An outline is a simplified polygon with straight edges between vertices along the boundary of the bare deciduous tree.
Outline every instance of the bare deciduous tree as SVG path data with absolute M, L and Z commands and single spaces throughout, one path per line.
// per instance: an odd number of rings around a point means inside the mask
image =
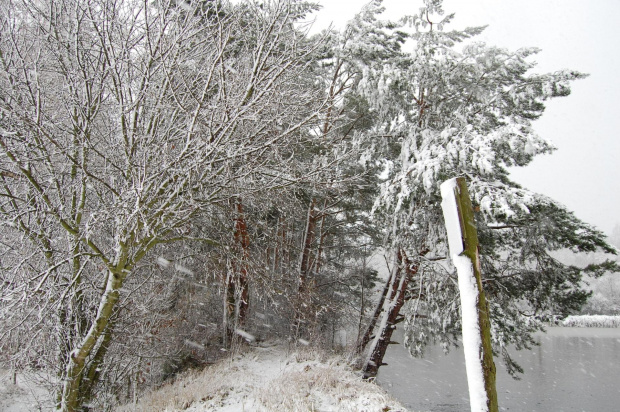
M 322 106 L 320 90 L 299 86 L 317 44 L 309 42 L 295 29 L 294 22 L 307 12 L 307 6 L 293 2 L 231 5 L 217 2 L 132 1 L 44 1 L 5 1 L 0 16 L 0 138 L 4 251 L 3 298 L 10 303 L 10 327 L 2 332 L 5 339 L 24 325 L 47 325 L 41 331 L 55 337 L 58 348 L 40 346 L 47 356 L 58 352 L 62 387 L 59 391 L 59 407 L 71 412 L 88 401 L 100 367 L 114 337 L 114 322 L 123 285 L 142 259 L 157 245 L 183 240 L 211 242 L 210 238 L 194 236 L 187 227 L 210 205 L 226 201 L 237 189 L 278 186 L 277 178 L 256 177 L 278 158 L 278 146 L 298 143 L 303 128 L 316 118 Z M 12 248 L 16 243 L 24 246 L 19 251 Z

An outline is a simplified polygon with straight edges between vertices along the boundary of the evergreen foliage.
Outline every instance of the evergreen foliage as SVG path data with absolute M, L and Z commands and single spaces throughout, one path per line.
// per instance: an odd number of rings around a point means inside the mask
M 353 341 L 335 337 L 342 330 L 360 340 L 373 312 L 374 286 L 381 281 L 370 260 L 379 248 L 397 259 L 390 263 L 406 287 L 406 343 L 413 354 L 421 354 L 427 342 L 457 343 L 460 325 L 456 274 L 448 261 L 438 185 L 448 178 L 465 175 L 476 207 L 483 281 L 491 311 L 495 352 L 502 355 L 512 371 L 519 371 L 505 347 L 528 348 L 533 344 L 532 333 L 543 328 L 545 319 L 577 313 L 589 297 L 582 278 L 619 270 L 614 261 L 599 261 L 585 268 L 563 264 L 552 253 L 559 251 L 616 253 L 600 231 L 579 220 L 561 204 L 511 182 L 507 167 L 528 165 L 535 156 L 555 150 L 549 142 L 535 133 L 531 123 L 543 114 L 547 100 L 569 95 L 571 82 L 586 76 L 570 69 L 546 74 L 532 73 L 536 49 L 505 50 L 474 41 L 484 27 L 450 30 L 453 15 L 444 14 L 441 0 L 427 0 L 417 14 L 395 22 L 381 20 L 382 1 L 372 0 L 343 30 L 308 35 L 306 20 L 318 5 L 298 0 L 229 2 L 225 1 L 15 1 L 0 7 L 0 319 L 0 360 L 16 368 L 34 367 L 52 372 L 58 407 L 71 412 L 87 404 L 103 408 L 128 399 L 188 366 L 208 362 L 248 340 L 277 337 L 299 344 L 314 343 L 332 347 Z
M 599 250 L 615 254 L 601 232 L 578 220 L 559 203 L 520 187 L 509 179 L 507 167 L 527 165 L 535 156 L 553 151 L 552 145 L 533 131 L 532 122 L 543 114 L 546 100 L 569 95 L 571 81 L 585 78 L 584 74 L 568 70 L 545 74 L 531 74 L 531 57 L 540 51 L 531 47 L 512 51 L 474 42 L 475 36 L 484 29 L 479 27 L 456 31 L 447 30 L 453 15 L 444 16 L 440 1 L 427 1 L 417 15 L 405 17 L 398 26 L 379 22 L 376 15 L 381 11 L 374 2 L 353 25 L 371 21 L 383 37 L 397 44 L 382 61 L 364 65 L 356 91 L 367 101 L 376 120 L 367 138 L 388 141 L 372 146 L 388 174 L 374 207 L 375 217 L 383 222 L 390 248 L 404 248 L 410 257 L 429 247 L 431 251 L 422 261 L 423 268 L 410 291 L 406 343 L 413 354 L 419 354 L 430 339 L 438 339 L 446 344 L 455 343 L 460 329 L 454 269 L 444 260 L 447 251 L 439 203 L 439 184 L 450 177 L 466 176 L 477 207 L 477 219 L 480 227 L 482 271 L 490 305 L 496 351 L 503 354 L 511 371 L 516 369 L 505 349 L 512 342 L 519 348 L 532 345 L 532 332 L 542 329 L 546 318 L 553 315 L 564 316 L 578 311 L 590 294 L 583 289 L 583 273 L 600 271 L 610 263 L 584 270 L 564 265 L 549 254 L 563 247 L 578 252 Z M 379 48 L 374 44 L 364 44 L 360 49 Z M 379 36 L 358 40 L 373 43 Z M 404 36 L 407 24 L 414 29 Z

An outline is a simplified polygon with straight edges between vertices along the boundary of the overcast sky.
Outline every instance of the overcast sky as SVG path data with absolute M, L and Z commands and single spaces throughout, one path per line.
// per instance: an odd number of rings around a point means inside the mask
M 443 0 L 446 13 L 456 12 L 453 28 L 477 25 L 490 25 L 478 39 L 489 44 L 513 49 L 532 46 L 543 49 L 534 59 L 539 63 L 538 70 L 547 72 L 567 68 L 589 73 L 590 77 L 573 83 L 573 94 L 548 102 L 545 114 L 534 125 L 538 133 L 553 142 L 558 149 L 554 154 L 538 157 L 529 167 L 510 170 L 513 180 L 532 190 L 549 196 L 565 205 L 583 220 L 608 233 L 620 222 L 620 187 L 619 176 L 620 140 L 617 135 L 620 125 L 620 31 L 617 20 L 620 16 L 620 0 Z M 315 27 L 324 28 L 331 23 L 340 28 L 365 4 L 367 0 L 322 0 L 323 8 L 316 17 Z M 402 15 L 415 14 L 422 4 L 422 0 L 385 0 L 386 18 L 396 19 Z

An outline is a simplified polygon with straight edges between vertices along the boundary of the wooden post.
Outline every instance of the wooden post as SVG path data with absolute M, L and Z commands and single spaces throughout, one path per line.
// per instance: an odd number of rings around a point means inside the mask
M 471 411 L 497 412 L 498 408 L 496 388 L 496 372 L 492 353 L 489 311 L 482 286 L 478 246 L 477 232 L 472 205 L 464 178 L 461 177 L 444 182 L 441 186 L 442 206 L 448 236 L 450 255 L 457 269 L 461 304 L 463 339 L 470 399 Z

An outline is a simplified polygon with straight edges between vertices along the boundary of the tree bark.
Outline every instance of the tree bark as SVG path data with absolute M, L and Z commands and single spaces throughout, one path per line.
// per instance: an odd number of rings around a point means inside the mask
M 250 239 L 244 214 L 241 200 L 239 199 L 237 206 L 237 216 L 235 226 L 235 238 L 241 249 L 241 257 L 238 269 L 238 281 L 236 294 L 238 300 L 237 319 L 240 326 L 246 325 L 245 324 L 249 307 L 249 292 L 248 271 L 249 251 Z
M 100 305 L 95 319 L 82 342 L 70 353 L 70 359 L 67 363 L 66 377 L 63 384 L 61 402 L 61 409 L 66 412 L 75 412 L 80 408 L 83 385 L 82 381 L 87 370 L 85 366 L 86 360 L 91 354 L 97 343 L 108 327 L 115 306 L 119 298 L 119 290 L 122 286 L 126 274 L 123 270 L 119 269 L 113 272 L 109 271 L 105 291 L 100 301 Z
M 325 239 L 328 234 L 324 229 L 326 217 L 327 199 L 325 199 L 321 213 L 315 213 L 317 220 L 320 214 L 320 223 L 318 231 L 318 236 L 314 235 L 318 238 L 317 244 L 316 261 L 314 264 L 314 272 L 318 274 L 321 269 L 321 261 L 324 245 Z
M 312 249 L 315 242 L 317 221 L 316 201 L 313 197 L 309 205 L 305 231 L 301 258 L 299 268 L 299 281 L 297 299 L 295 306 L 295 318 L 293 326 L 293 330 L 295 337 L 299 337 L 304 332 L 300 330 L 305 321 L 309 310 L 305 309 L 311 304 L 309 297 L 309 293 L 311 288 L 310 283 L 310 278 L 312 263 Z
M 368 379 L 376 377 L 379 367 L 384 364 L 383 359 L 389 344 L 394 343 L 390 340 L 398 322 L 398 318 L 400 311 L 406 300 L 406 294 L 408 286 L 414 275 L 418 272 L 419 264 L 415 264 L 408 259 L 403 251 L 399 250 L 396 254 L 395 263 L 390 277 L 388 290 L 385 294 L 381 310 L 381 323 L 370 346 L 367 359 L 363 367 L 363 375 L 364 379 Z M 422 255 L 427 252 L 422 252 Z
M 370 320 L 370 322 L 363 336 L 360 340 L 357 345 L 356 351 L 361 354 L 364 350 L 372 338 L 372 334 L 382 311 L 385 300 L 390 289 L 391 281 L 392 277 L 391 276 L 385 284 L 380 297 L 379 301 L 376 306 L 373 315 Z
M 103 334 L 103 338 L 101 339 L 101 343 L 93 356 L 88 368 L 88 372 L 85 376 L 87 382 L 83 382 L 83 386 L 80 391 L 81 392 L 80 396 L 82 403 L 91 401 L 93 394 L 93 390 L 99 380 L 101 373 L 101 367 L 106 355 L 112 341 L 116 315 L 113 314 Z
M 234 220 L 234 240 L 238 247 L 237 254 L 233 257 L 229 267 L 226 279 L 225 292 L 225 328 L 226 340 L 225 344 L 232 342 L 236 327 L 243 327 L 246 322 L 249 305 L 249 285 L 248 276 L 249 244 L 250 246 L 249 236 L 241 199 L 237 199 L 236 204 L 234 207 L 236 216 Z
M 315 199 L 312 199 L 309 208 L 307 217 L 306 228 L 302 253 L 299 272 L 299 293 L 302 294 L 306 291 L 311 266 L 312 254 L 312 247 L 315 241 L 315 239 L 317 220 L 315 206 Z

